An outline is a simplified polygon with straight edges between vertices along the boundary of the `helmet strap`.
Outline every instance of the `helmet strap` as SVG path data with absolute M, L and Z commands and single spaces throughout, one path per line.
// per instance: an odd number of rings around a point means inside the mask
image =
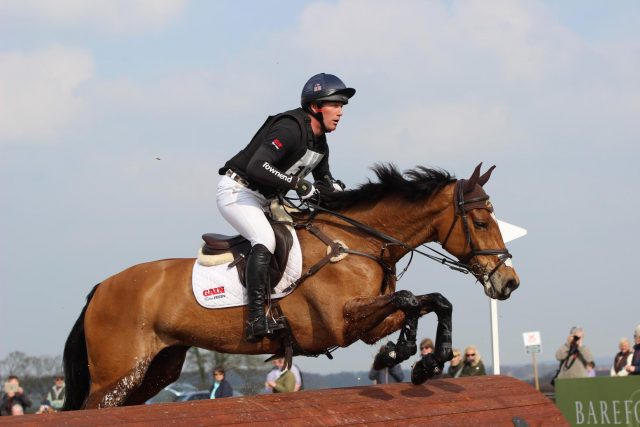
M 321 106 L 316 103 L 317 108 L 318 112 L 314 112 L 309 104 L 308 110 L 314 118 L 316 118 L 320 123 L 321 128 L 322 132 L 326 134 L 327 133 L 327 129 L 324 123 L 323 117 L 322 110 Z

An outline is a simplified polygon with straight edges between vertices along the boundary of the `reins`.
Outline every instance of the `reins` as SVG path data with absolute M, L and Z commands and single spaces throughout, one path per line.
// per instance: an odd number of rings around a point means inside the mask
M 461 261 L 457 261 L 450 257 L 424 244 L 420 245 L 437 255 L 437 256 L 412 247 L 407 243 L 352 218 L 309 201 L 303 202 L 299 207 L 306 204 L 311 215 L 303 222 L 294 222 L 294 227 L 306 229 L 331 248 L 330 253 L 303 273 L 299 279 L 291 285 L 289 289 L 293 289 L 325 265 L 330 262 L 332 257 L 346 253 L 367 257 L 376 261 L 381 265 L 386 275 L 391 275 L 398 281 L 408 269 L 413 259 L 414 252 L 456 271 L 466 274 L 472 273 L 475 277 L 482 275 L 485 287 L 489 285 L 489 280 L 502 264 L 513 256 L 505 249 L 494 249 L 478 250 L 472 241 L 467 216 L 467 206 L 479 207 L 478 204 L 490 207 L 489 196 L 485 194 L 465 200 L 463 188 L 464 180 L 459 180 L 456 184 L 454 195 L 455 215 L 451 226 L 442 244 L 443 248 L 450 236 L 459 217 L 460 218 L 465 236 L 465 247 L 469 247 L 470 251 Z M 312 224 L 318 213 L 325 213 L 335 217 L 351 225 L 357 229 L 384 242 L 378 256 L 348 248 L 332 240 Z M 390 245 L 397 245 L 407 250 L 410 256 L 408 263 L 400 273 L 396 274 L 394 267 L 387 264 L 384 260 L 384 253 Z M 496 255 L 500 261 L 488 274 L 477 265 L 470 266 L 466 263 L 478 255 Z M 291 199 L 286 199 L 291 203 Z

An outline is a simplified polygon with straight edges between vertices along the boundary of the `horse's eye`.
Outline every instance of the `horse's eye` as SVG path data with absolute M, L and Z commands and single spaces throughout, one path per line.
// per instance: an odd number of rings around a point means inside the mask
M 473 221 L 474 227 L 477 229 L 486 230 L 488 226 L 488 224 L 487 222 L 479 221 Z

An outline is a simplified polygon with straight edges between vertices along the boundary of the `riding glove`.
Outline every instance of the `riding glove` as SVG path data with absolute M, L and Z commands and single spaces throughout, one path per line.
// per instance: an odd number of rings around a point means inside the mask
M 297 183 L 295 189 L 301 200 L 306 200 L 316 195 L 318 191 L 312 183 L 304 179 L 300 178 Z

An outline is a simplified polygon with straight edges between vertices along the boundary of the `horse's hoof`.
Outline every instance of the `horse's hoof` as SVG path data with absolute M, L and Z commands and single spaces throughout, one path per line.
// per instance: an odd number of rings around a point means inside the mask
M 396 345 L 392 342 L 388 342 L 376 355 L 374 359 L 373 367 L 375 370 L 379 370 L 391 367 L 398 364 L 397 354 L 396 349 Z
M 422 359 L 415 364 L 412 370 L 411 375 L 411 380 L 413 384 L 417 385 L 421 384 L 435 376 L 439 376 L 442 372 L 442 368 L 432 354 L 428 354 L 422 357 Z

